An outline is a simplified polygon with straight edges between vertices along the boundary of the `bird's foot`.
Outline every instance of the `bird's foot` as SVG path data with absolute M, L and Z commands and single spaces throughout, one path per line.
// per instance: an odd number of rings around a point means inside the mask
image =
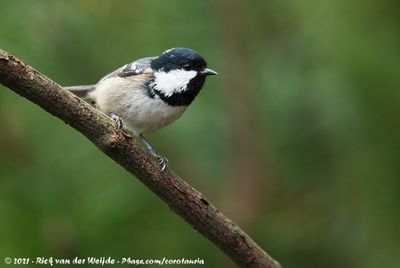
M 152 156 L 156 158 L 158 160 L 159 164 L 161 167 L 161 171 L 163 171 L 167 169 L 168 165 L 168 159 L 159 154 L 153 147 L 144 137 L 143 135 L 139 134 L 138 135 L 138 136 L 144 144 Z
M 116 114 L 115 113 L 111 113 L 111 119 L 115 122 L 116 126 L 117 131 L 118 130 L 122 130 L 123 135 L 128 138 L 132 138 L 124 129 L 124 123 L 122 118 Z
M 168 159 L 160 155 L 156 156 L 157 160 L 158 158 L 159 164 L 161 167 L 161 171 L 164 171 L 168 166 Z
M 116 114 L 112 112 L 111 115 L 111 119 L 115 122 L 117 129 L 123 129 L 124 124 L 122 118 Z

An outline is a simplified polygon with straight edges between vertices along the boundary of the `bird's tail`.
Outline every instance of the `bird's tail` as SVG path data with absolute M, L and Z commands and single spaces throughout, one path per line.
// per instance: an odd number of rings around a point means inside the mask
M 87 94 L 95 89 L 95 85 L 78 85 L 80 86 L 75 86 L 65 87 L 63 88 L 71 92 L 79 97 L 87 97 Z

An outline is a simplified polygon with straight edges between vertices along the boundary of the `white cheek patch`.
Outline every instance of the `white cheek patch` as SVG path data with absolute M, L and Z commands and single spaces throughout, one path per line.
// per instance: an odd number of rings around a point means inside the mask
M 155 79 L 152 85 L 155 89 L 161 92 L 168 97 L 175 93 L 179 93 L 187 90 L 187 85 L 191 79 L 192 79 L 197 75 L 197 71 L 188 71 L 181 69 L 173 70 L 167 72 L 162 71 L 156 72 L 154 74 Z

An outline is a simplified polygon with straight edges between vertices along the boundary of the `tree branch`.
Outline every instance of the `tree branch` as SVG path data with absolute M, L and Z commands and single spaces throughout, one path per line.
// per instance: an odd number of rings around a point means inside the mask
M 0 82 L 20 95 L 28 99 L 53 115 L 64 121 L 80 132 L 96 145 L 99 149 L 132 174 L 143 183 L 161 199 L 177 214 L 218 247 L 235 262 L 242 267 L 263 267 L 276 268 L 281 266 L 268 255 L 239 227 L 208 202 L 204 196 L 172 172 L 168 171 L 161 172 L 160 166 L 141 146 L 139 142 L 125 136 L 122 131 L 116 129 L 115 125 L 111 119 L 102 113 L 63 88 L 22 61 L 0 49 Z

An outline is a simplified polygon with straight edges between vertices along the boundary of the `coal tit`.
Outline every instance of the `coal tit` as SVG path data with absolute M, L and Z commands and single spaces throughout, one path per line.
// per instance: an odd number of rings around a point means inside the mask
M 153 132 L 173 122 L 178 119 L 195 98 L 203 86 L 207 75 L 216 75 L 216 72 L 208 68 L 205 59 L 194 50 L 186 48 L 172 48 L 155 57 L 149 57 L 137 60 L 124 66 L 105 76 L 95 85 L 64 87 L 78 96 L 87 98 L 93 102 L 100 110 L 109 115 L 121 126 L 121 122 L 134 135 L 140 139 L 152 155 L 158 159 L 163 171 L 167 166 L 168 160 L 159 154 L 143 136 L 143 133 Z

